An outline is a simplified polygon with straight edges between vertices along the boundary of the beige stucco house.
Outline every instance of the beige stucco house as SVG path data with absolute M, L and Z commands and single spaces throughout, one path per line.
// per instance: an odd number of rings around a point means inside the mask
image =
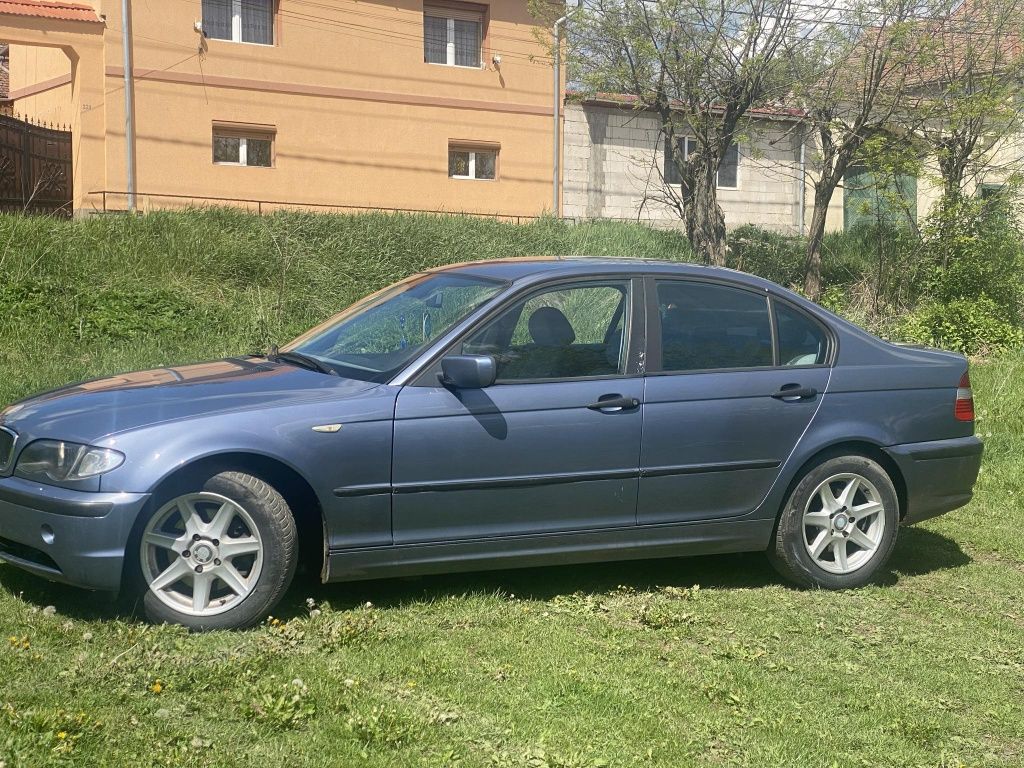
M 570 99 L 564 110 L 563 212 L 566 217 L 580 219 L 608 218 L 639 221 L 666 227 L 682 227 L 682 222 L 665 189 L 665 182 L 672 183 L 672 169 L 667 157 L 658 117 L 655 113 L 636 109 L 629 97 L 613 95 Z M 720 169 L 717 196 L 730 229 L 750 224 L 788 234 L 804 234 L 812 212 L 815 150 L 814 136 L 806 130 L 798 110 L 777 110 L 754 112 L 750 133 L 736 144 Z M 864 216 L 877 181 L 855 167 L 832 199 L 826 224 L 829 230 L 842 230 Z M 909 216 L 922 217 L 938 197 L 939 187 L 928 175 L 904 181 Z
M 258 208 L 309 206 L 338 210 L 376 208 L 474 212 L 507 216 L 536 216 L 551 206 L 553 87 L 547 49 L 536 39 L 526 0 L 490 0 L 484 4 L 447 0 L 330 0 L 316 4 L 294 0 L 133 0 L 129 19 L 121 19 L 121 0 L 75 3 L 46 0 L 0 1 L 0 40 L 10 44 L 10 96 L 14 111 L 36 122 L 70 126 L 74 159 L 73 206 L 76 212 L 124 209 L 129 185 L 126 142 L 133 145 L 139 209 L 218 201 Z M 134 100 L 134 138 L 126 132 L 123 30 L 127 22 L 130 34 L 130 86 Z

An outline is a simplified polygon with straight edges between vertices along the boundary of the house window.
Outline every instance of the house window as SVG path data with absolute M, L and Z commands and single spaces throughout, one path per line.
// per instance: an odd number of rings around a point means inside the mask
M 209 38 L 266 45 L 273 45 L 275 0 L 202 0 L 202 24 L 203 34 Z
M 481 51 L 483 39 L 484 15 L 483 10 L 459 4 L 459 7 L 435 6 L 424 6 L 424 61 L 430 63 L 477 68 L 481 67 Z
M 717 188 L 738 188 L 739 149 L 737 143 L 731 143 L 720 163 L 717 176 Z M 665 148 L 665 168 L 664 179 L 667 184 L 681 184 L 681 178 L 678 166 L 674 161 L 673 155 L 666 141 Z M 692 137 L 685 137 L 685 139 L 677 139 L 683 149 L 683 157 L 686 158 L 697 149 L 697 141 Z
M 448 174 L 450 178 L 461 179 L 473 179 L 492 180 L 496 179 L 498 148 L 462 147 L 450 144 L 448 156 Z
M 274 132 L 266 130 L 253 131 L 232 129 L 227 127 L 215 127 L 213 134 L 213 163 L 221 165 L 232 165 L 269 168 L 273 166 L 273 154 Z

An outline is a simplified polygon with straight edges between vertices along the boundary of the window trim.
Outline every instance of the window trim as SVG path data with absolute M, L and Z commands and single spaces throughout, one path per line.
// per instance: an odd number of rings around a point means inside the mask
M 736 184 L 732 186 L 725 186 L 719 183 L 719 179 L 721 171 L 721 162 L 716 172 L 716 190 L 724 190 L 737 191 L 742 189 L 741 162 L 742 154 L 739 142 L 733 141 L 730 145 L 730 149 L 735 148 L 736 154 Z M 676 141 L 683 141 L 683 155 L 684 159 L 688 158 L 690 151 L 689 145 L 692 140 L 696 144 L 696 136 L 689 134 L 675 137 Z M 668 163 L 674 160 L 674 153 L 668 153 L 668 143 L 667 138 L 663 142 L 665 149 L 663 153 L 666 171 Z M 679 186 L 680 182 L 665 182 L 674 186 Z M 667 172 L 663 171 L 663 178 L 667 176 Z
M 828 325 L 803 308 L 777 295 L 767 288 L 760 289 L 743 283 L 692 276 L 679 276 L 658 273 L 646 275 L 645 286 L 647 297 L 647 319 L 646 376 L 676 376 L 704 374 L 796 370 L 834 367 L 838 352 L 838 341 L 835 333 Z M 771 332 L 773 365 L 768 366 L 749 366 L 684 370 L 663 370 L 661 317 L 658 306 L 657 282 L 683 282 L 708 284 L 740 290 L 766 298 Z M 823 330 L 828 346 L 825 363 L 796 366 L 781 365 L 775 306 L 777 302 L 809 319 Z
M 447 178 L 451 180 L 468 181 L 497 182 L 500 178 L 500 165 L 501 149 L 500 144 L 492 143 L 471 141 L 449 140 L 448 147 L 448 162 L 452 152 L 466 152 L 470 154 L 470 169 L 471 175 L 465 176 L 448 174 Z M 474 176 L 476 153 L 491 152 L 495 155 L 493 178 L 482 178 Z
M 468 337 L 488 324 L 517 303 L 528 300 L 539 294 L 562 288 L 606 285 L 614 282 L 627 284 L 630 309 L 628 319 L 625 373 L 567 378 L 541 379 L 497 380 L 493 386 L 503 386 L 643 378 L 647 343 L 646 292 L 643 274 L 624 272 L 570 277 L 561 277 L 531 284 L 502 298 L 481 316 L 475 319 L 466 318 L 469 324 L 450 341 L 434 353 L 428 352 L 416 362 L 412 363 L 407 370 L 408 375 L 400 383 L 404 385 L 437 388 L 442 361 L 448 354 L 461 354 L 461 346 Z
M 489 48 L 489 6 L 452 0 L 427 0 L 423 6 L 423 17 L 444 18 L 447 22 L 446 29 L 447 37 L 445 62 L 431 62 L 426 60 L 424 55 L 424 64 L 437 66 L 452 67 L 465 70 L 486 70 L 486 52 Z M 478 16 L 480 28 L 479 65 L 461 65 L 455 63 L 456 58 L 454 34 L 454 21 L 460 16 L 464 17 L 468 15 Z M 425 44 L 426 25 L 423 21 L 422 30 Z
M 215 122 L 212 127 L 211 156 L 215 150 L 215 142 L 217 138 L 235 138 L 240 139 L 239 155 L 239 162 L 231 162 L 217 161 L 213 155 L 212 164 L 216 166 L 253 168 L 267 170 L 276 168 L 276 127 L 270 126 L 224 123 Z M 250 139 L 270 141 L 270 166 L 247 164 L 247 142 Z
M 271 12 L 271 29 L 272 41 L 268 43 L 262 43 L 242 40 L 242 22 L 241 13 L 242 3 L 246 0 L 231 0 L 231 38 L 210 37 L 204 26 L 202 36 L 204 40 L 211 40 L 242 45 L 248 45 L 266 48 L 272 48 L 277 46 L 279 41 L 279 0 L 270 0 Z M 199 11 L 202 13 L 202 6 Z
M 832 328 L 808 311 L 792 302 L 770 293 L 769 297 L 773 330 L 774 357 L 777 362 L 776 368 L 782 370 L 795 370 L 819 368 L 830 368 L 834 366 L 838 350 L 838 339 Z M 781 360 L 781 348 L 777 335 L 777 322 L 776 309 L 780 305 L 803 317 L 822 331 L 826 342 L 825 362 L 819 363 L 791 366 L 783 364 Z

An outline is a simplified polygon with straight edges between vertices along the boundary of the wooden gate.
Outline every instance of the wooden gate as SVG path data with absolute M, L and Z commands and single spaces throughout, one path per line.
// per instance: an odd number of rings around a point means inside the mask
M 72 141 L 71 132 L 0 114 L 0 212 L 44 213 L 61 216 L 70 216 L 72 212 Z

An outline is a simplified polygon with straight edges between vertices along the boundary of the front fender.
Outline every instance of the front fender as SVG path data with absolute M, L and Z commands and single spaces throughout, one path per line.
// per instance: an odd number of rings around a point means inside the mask
M 378 544 L 391 542 L 390 497 L 385 495 L 356 501 L 341 499 L 333 493 L 339 486 L 390 485 L 395 388 L 379 388 L 380 396 L 360 399 L 357 407 L 353 401 L 231 414 L 163 423 L 103 439 L 101 445 L 121 451 L 127 458 L 121 467 L 101 477 L 101 491 L 151 493 L 174 473 L 201 460 L 228 454 L 244 454 L 274 461 L 292 470 L 309 484 L 317 498 L 327 525 L 329 542 L 350 541 Z M 333 432 L 314 431 L 313 427 L 340 423 L 340 428 Z

